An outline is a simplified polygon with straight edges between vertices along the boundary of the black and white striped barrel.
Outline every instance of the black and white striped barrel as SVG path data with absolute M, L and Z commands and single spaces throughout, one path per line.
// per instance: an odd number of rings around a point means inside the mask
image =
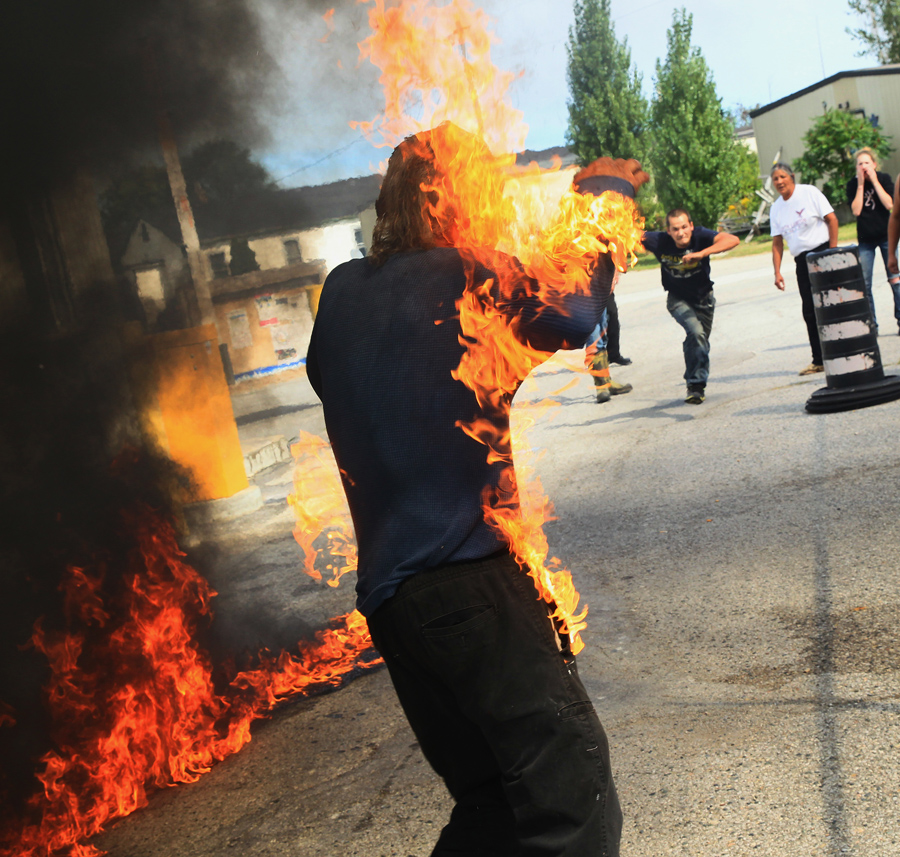
M 838 411 L 878 404 L 900 398 L 900 378 L 884 376 L 876 331 L 865 290 L 857 246 L 835 248 L 807 254 L 807 261 L 827 383 L 827 387 L 817 391 L 807 402 L 806 409 L 811 412 Z

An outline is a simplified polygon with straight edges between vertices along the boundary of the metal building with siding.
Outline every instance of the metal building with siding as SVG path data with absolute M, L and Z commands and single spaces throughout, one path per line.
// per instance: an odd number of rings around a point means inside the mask
M 803 154 L 804 147 L 802 139 L 815 119 L 829 109 L 838 108 L 870 117 L 877 117 L 877 123 L 885 135 L 890 137 L 895 150 L 880 168 L 895 178 L 900 172 L 900 63 L 867 69 L 842 72 L 750 112 L 757 143 L 761 175 L 767 175 L 778 150 L 782 146 L 781 160 L 790 163 Z

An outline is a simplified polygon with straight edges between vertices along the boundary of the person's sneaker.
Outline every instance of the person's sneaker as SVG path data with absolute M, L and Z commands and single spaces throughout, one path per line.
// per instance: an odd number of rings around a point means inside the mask
M 803 376 L 824 372 L 824 366 L 820 364 L 811 363 L 797 374 Z
M 688 388 L 685 400 L 686 403 L 695 404 L 701 404 L 705 399 L 705 388 L 700 386 L 692 386 Z
M 618 355 L 615 357 L 610 356 L 609 361 L 612 364 L 616 364 L 622 366 L 632 365 L 632 359 L 621 355 Z

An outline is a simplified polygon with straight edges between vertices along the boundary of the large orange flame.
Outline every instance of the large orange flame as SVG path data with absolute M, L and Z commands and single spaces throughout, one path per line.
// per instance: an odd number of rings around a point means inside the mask
M 40 791 L 29 803 L 29 817 L 14 830 L 0 830 L 0 853 L 14 857 L 43 857 L 62 852 L 81 857 L 99 853 L 84 842 L 110 821 L 144 804 L 151 789 L 193 780 L 250 740 L 250 724 L 284 698 L 320 683 L 335 684 L 350 670 L 374 665 L 365 620 L 354 611 L 294 654 L 263 655 L 258 669 L 239 673 L 217 691 L 210 662 L 197 640 L 197 628 L 209 619 L 212 589 L 182 558 L 171 524 L 144 507 L 122 511 L 123 524 L 136 541 L 129 572 L 113 604 L 109 599 L 103 556 L 91 567 L 69 567 L 62 583 L 68 625 L 66 633 L 36 623 L 32 644 L 47 657 L 53 674 L 46 693 L 55 728 L 54 749 L 41 759 Z M 496 271 L 501 299 L 520 289 L 538 290 L 546 305 L 564 307 L 566 296 L 587 286 L 590 268 L 599 253 L 608 253 L 621 270 L 632 257 L 641 235 L 634 206 L 609 194 L 596 199 L 568 192 L 551 206 L 533 191 L 541 171 L 511 180 L 516 151 L 523 149 L 527 129 L 506 95 L 515 76 L 497 71 L 491 63 L 489 19 L 466 0 L 437 5 L 426 0 L 401 0 L 387 8 L 384 0 L 369 0 L 372 33 L 359 48 L 381 70 L 386 102 L 382 117 L 359 126 L 377 144 L 393 147 L 408 135 L 449 121 L 488 145 L 471 145 L 447 135 L 434 151 L 439 166 L 432 217 L 456 221 L 460 245 L 473 270 L 478 262 Z M 506 538 L 544 597 L 555 604 L 577 652 L 584 618 L 570 574 L 549 558 L 542 525 L 552 513 L 549 502 L 523 462 L 522 441 L 486 422 L 459 426 L 485 444 L 488 457 L 508 463 L 497 495 L 485 497 L 485 515 Z M 454 375 L 473 390 L 488 411 L 507 411 L 519 383 L 548 355 L 522 346 L 515 325 L 499 312 L 488 288 L 475 289 L 474 281 L 458 305 L 462 330 L 474 340 Z M 345 513 L 332 509 L 337 481 L 323 443 L 305 436 L 295 450 L 299 463 L 291 504 L 298 515 L 297 539 L 306 554 L 306 572 L 317 576 L 315 544 L 321 534 L 330 547 L 330 584 L 356 565 Z M 14 725 L 16 713 L 0 703 L 0 729 Z M 502 264 L 497 252 L 520 260 Z M 518 470 L 511 464 L 515 446 Z
M 293 475 L 294 489 L 287 501 L 294 511 L 297 521 L 293 534 L 304 553 L 304 571 L 318 581 L 323 576 L 315 564 L 319 554 L 313 543 L 324 534 L 327 544 L 327 570 L 331 575 L 327 582 L 330 586 L 337 587 L 343 575 L 357 568 L 357 551 L 337 467 L 327 442 L 307 432 L 300 432 L 298 441 L 290 448 L 296 462 Z
M 385 99 L 385 110 L 375 121 L 350 123 L 359 128 L 376 144 L 393 148 L 407 136 L 449 121 L 482 137 L 490 148 L 498 152 L 518 152 L 524 147 L 527 128 L 522 121 L 523 113 L 511 107 L 506 96 L 515 75 L 497 70 L 490 58 L 491 35 L 488 16 L 467 0 L 458 0 L 442 5 L 426 0 L 404 0 L 387 8 L 385 0 L 372 0 L 369 18 L 371 33 L 359 46 L 362 59 L 368 59 L 382 71 L 380 79 Z
M 62 851 L 80 857 L 98 854 L 97 848 L 82 843 L 115 818 L 127 815 L 147 802 L 148 793 L 163 786 L 194 781 L 217 761 L 235 752 L 250 740 L 250 725 L 278 702 L 316 685 L 334 685 L 351 670 L 375 665 L 365 620 L 356 612 L 340 618 L 294 654 L 261 655 L 259 668 L 237 673 L 220 693 L 214 687 L 212 663 L 197 641 L 199 627 L 210 619 L 213 590 L 183 558 L 171 524 L 146 507 L 122 511 L 122 525 L 136 544 L 122 586 L 107 581 L 103 556 L 93 568 L 69 567 L 61 584 L 66 630 L 49 630 L 38 620 L 31 642 L 49 661 L 52 676 L 45 693 L 53 724 L 54 749 L 43 756 L 37 777 L 42 788 L 29 802 L 28 820 L 19 829 L 0 831 L 0 854 L 21 857 L 45 857 Z
M 489 19 L 467 0 L 452 0 L 440 6 L 426 0 L 401 0 L 387 9 L 383 0 L 373 0 L 368 19 L 373 32 L 360 46 L 361 54 L 381 69 L 385 100 L 384 113 L 373 122 L 355 123 L 376 145 L 395 146 L 408 134 L 421 133 L 449 121 L 440 134 L 427 134 L 438 170 L 431 192 L 431 218 L 454 226 L 443 234 L 454 234 L 471 272 L 480 264 L 495 272 L 498 280 L 476 286 L 474 278 L 458 305 L 466 352 L 453 376 L 473 390 L 486 413 L 508 413 L 515 393 L 524 378 L 550 355 L 526 346 L 517 334 L 518 319 L 509 319 L 496 304 L 520 291 L 538 295 L 545 305 L 564 310 L 567 296 L 587 289 L 592 268 L 600 254 L 608 254 L 619 271 L 634 260 L 643 225 L 632 202 L 614 194 L 583 196 L 569 188 L 551 209 L 535 188 L 538 182 L 510 181 L 516 152 L 522 149 L 527 131 L 520 112 L 508 105 L 507 90 L 515 77 L 498 71 L 490 61 Z M 459 427 L 486 445 L 489 460 L 508 463 L 498 490 L 485 498 L 485 517 L 505 536 L 521 565 L 532 575 L 543 598 L 557 606 L 556 617 L 569 634 L 576 653 L 583 645 L 577 633 L 584 627 L 585 610 L 577 612 L 578 597 L 569 574 L 555 559 L 547 560 L 547 544 L 542 527 L 550 509 L 539 486 L 526 487 L 524 473 L 513 468 L 511 437 L 488 418 Z M 530 178 L 539 178 L 541 171 L 532 165 Z

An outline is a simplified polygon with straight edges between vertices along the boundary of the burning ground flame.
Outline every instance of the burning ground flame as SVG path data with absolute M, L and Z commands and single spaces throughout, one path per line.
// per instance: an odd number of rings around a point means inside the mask
M 198 629 L 210 619 L 211 588 L 182 558 L 171 524 L 146 507 L 121 512 L 134 543 L 129 572 L 111 597 L 103 556 L 90 567 L 69 566 L 62 587 L 69 629 L 66 633 L 36 624 L 32 643 L 51 664 L 48 704 L 55 723 L 54 748 L 41 759 L 41 791 L 30 800 L 26 821 L 0 832 L 0 853 L 22 857 L 45 857 L 62 849 L 77 857 L 99 853 L 84 842 L 110 821 L 146 804 L 149 790 L 193 780 L 250 740 L 249 724 L 287 697 L 321 682 L 334 684 L 353 667 L 373 665 L 365 621 L 354 611 L 294 654 L 264 655 L 259 668 L 215 682 L 210 660 L 197 641 Z M 358 124 L 370 138 L 391 148 L 407 135 L 449 121 L 484 140 L 493 152 L 446 137 L 434 150 L 443 179 L 435 183 L 433 217 L 458 222 L 460 246 L 472 269 L 479 262 L 496 271 L 501 299 L 522 288 L 539 288 L 543 302 L 559 307 L 569 293 L 587 288 L 591 264 L 604 252 L 623 270 L 640 240 L 640 223 L 631 204 L 609 194 L 596 199 L 567 192 L 552 212 L 520 179 L 509 181 L 515 153 L 523 148 L 527 129 L 505 95 L 515 76 L 497 71 L 491 63 L 487 16 L 466 0 L 436 6 L 422 0 L 403 0 L 387 9 L 384 0 L 370 0 L 371 36 L 360 45 L 361 54 L 381 68 L 386 105 L 378 121 Z M 547 601 L 553 600 L 578 652 L 584 617 L 569 573 L 549 558 L 542 526 L 551 514 L 550 504 L 524 462 L 516 420 L 511 434 L 498 437 L 491 422 L 459 426 L 485 444 L 488 455 L 507 464 L 499 495 L 485 498 L 485 516 L 503 534 Z M 487 410 L 508 410 L 518 384 L 549 355 L 523 346 L 487 291 L 469 288 L 458 306 L 463 332 L 475 338 L 453 376 L 471 388 Z M 331 550 L 331 585 L 356 564 L 347 522 L 331 506 L 338 482 L 321 442 L 304 437 L 294 450 L 300 464 L 291 503 L 299 519 L 295 534 L 306 555 L 306 571 L 316 577 L 313 543 L 322 532 Z M 12 726 L 16 714 L 0 704 L 0 729 Z M 522 265 L 498 265 L 497 250 L 516 257 Z M 517 447 L 518 471 L 512 467 L 512 447 Z M 518 504 L 509 503 L 518 483 Z
M 0 830 L 0 853 L 17 857 L 45 857 L 65 849 L 74 857 L 90 857 L 101 852 L 84 842 L 111 821 L 146 804 L 150 792 L 164 786 L 194 781 L 215 763 L 240 750 L 250 739 L 250 725 L 280 702 L 315 685 L 335 685 L 352 669 L 377 665 L 364 619 L 355 612 L 337 619 L 311 643 L 301 644 L 296 653 L 261 654 L 259 668 L 235 673 L 222 691 L 216 691 L 212 664 L 197 640 L 199 631 L 211 618 L 210 601 L 215 594 L 205 579 L 183 560 L 172 525 L 147 507 L 122 511 L 122 525 L 135 544 L 122 582 L 107 580 L 105 557 L 98 557 L 93 568 L 69 567 L 61 584 L 67 630 L 51 630 L 36 622 L 31 644 L 48 659 L 52 675 L 45 693 L 53 724 L 53 749 L 42 756 L 37 777 L 43 789 L 28 802 L 26 818 L 16 829 Z M 11 726 L 11 714 L 1 719 Z
M 291 452 L 296 462 L 293 476 L 294 490 L 288 498 L 289 505 L 293 508 L 297 521 L 293 533 L 305 556 L 304 571 L 314 579 L 319 580 L 323 577 L 316 567 L 317 552 L 313 543 L 324 533 L 328 543 L 328 553 L 331 558 L 325 568 L 332 574 L 327 583 L 334 587 L 338 586 L 341 576 L 357 568 L 357 550 L 337 466 L 327 442 L 309 433 L 300 432 L 298 442 L 292 445 Z

